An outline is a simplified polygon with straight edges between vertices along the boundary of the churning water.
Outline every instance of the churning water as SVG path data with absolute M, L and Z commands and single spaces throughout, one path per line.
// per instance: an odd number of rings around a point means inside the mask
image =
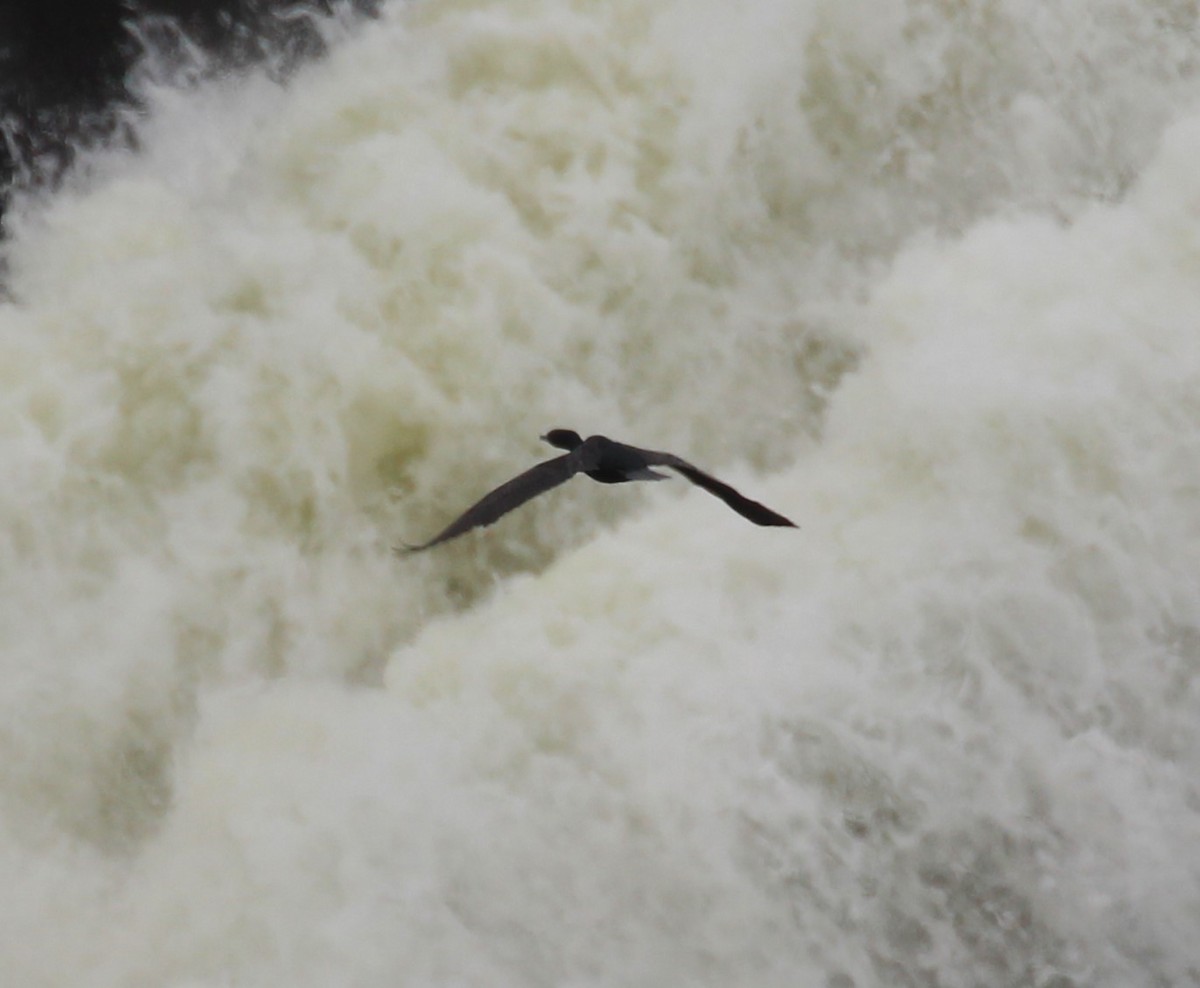
M 74 181 L 13 214 L 8 300 L 0 308 L 0 984 L 18 986 L 755 986 L 1200 985 L 1200 12 L 1180 0 L 692 0 L 434 0 L 390 7 L 282 85 L 255 71 L 182 90 L 147 81 L 138 152 L 92 153 Z M 576 481 L 489 529 L 417 557 L 395 557 L 391 544 L 428 537 L 492 485 L 550 452 L 535 437 L 556 425 L 676 451 L 800 522 L 801 531 L 755 528 L 685 482 L 622 490 Z

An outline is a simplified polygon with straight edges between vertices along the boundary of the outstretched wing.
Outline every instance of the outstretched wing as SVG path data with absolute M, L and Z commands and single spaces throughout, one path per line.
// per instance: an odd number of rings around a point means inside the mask
M 538 464 L 490 492 L 468 509 L 434 538 L 422 544 L 403 546 L 410 551 L 420 551 L 457 537 L 473 529 L 490 525 L 509 512 L 535 497 L 563 483 L 578 471 L 572 455 L 567 454 Z
M 641 450 L 649 464 L 671 467 L 691 482 L 719 498 L 739 514 L 759 526 L 798 527 L 795 523 L 760 503 L 744 496 L 735 489 L 673 454 L 649 450 Z

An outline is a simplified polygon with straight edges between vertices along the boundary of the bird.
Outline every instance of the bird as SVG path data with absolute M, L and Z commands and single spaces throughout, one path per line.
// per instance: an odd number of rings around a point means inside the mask
M 608 484 L 669 479 L 669 475 L 656 471 L 653 467 L 668 467 L 722 500 L 736 512 L 756 525 L 797 528 L 794 522 L 760 503 L 746 497 L 733 488 L 674 454 L 640 448 L 615 441 L 603 435 L 592 435 L 585 440 L 574 430 L 555 428 L 538 438 L 556 448 L 566 450 L 564 454 L 537 464 L 488 493 L 427 542 L 414 545 L 403 543 L 396 551 L 423 551 L 456 538 L 474 529 L 488 526 L 533 498 L 559 486 L 580 472 L 598 482 Z

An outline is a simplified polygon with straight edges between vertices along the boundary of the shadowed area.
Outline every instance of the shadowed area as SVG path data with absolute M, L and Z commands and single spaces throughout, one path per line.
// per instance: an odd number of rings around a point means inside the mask
M 139 109 L 139 94 L 129 88 L 129 74 L 150 47 L 155 58 L 193 72 L 213 72 L 269 59 L 282 71 L 323 52 L 325 45 L 315 19 L 338 8 L 367 15 L 377 10 L 379 0 L 310 0 L 303 5 L 287 0 L 20 0 L 0 4 L 0 122 L 5 138 L 0 144 L 0 214 L 7 204 L 16 180 L 27 186 L 56 182 L 75 161 L 79 146 L 137 140 L 128 116 Z

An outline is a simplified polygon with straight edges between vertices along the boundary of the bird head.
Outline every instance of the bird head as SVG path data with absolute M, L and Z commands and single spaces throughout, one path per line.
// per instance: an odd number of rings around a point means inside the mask
M 540 437 L 544 441 L 557 448 L 571 451 L 582 445 L 583 441 L 579 434 L 572 430 L 555 428 Z

